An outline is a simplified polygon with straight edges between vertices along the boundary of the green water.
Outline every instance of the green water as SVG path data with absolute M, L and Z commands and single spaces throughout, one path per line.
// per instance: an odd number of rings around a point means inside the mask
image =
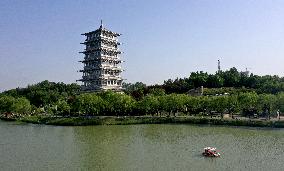
M 152 125 L 100 126 L 76 127 L 67 127 L 25 124 L 18 124 L 14 122 L 6 122 L 0 121 L 0 170 L 164 170 L 262 170 L 284 170 L 284 129 L 243 128 L 235 127 L 197 126 L 189 125 Z M 206 158 L 201 155 L 202 150 L 205 146 L 213 146 L 218 148 L 222 154 L 221 158 Z

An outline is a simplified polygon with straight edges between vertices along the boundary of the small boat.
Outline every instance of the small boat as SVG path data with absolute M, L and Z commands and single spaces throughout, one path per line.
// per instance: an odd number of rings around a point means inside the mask
M 202 154 L 203 156 L 210 157 L 220 157 L 220 152 L 219 154 L 216 150 L 216 148 L 210 147 L 206 147 L 205 149 L 204 147 L 204 152 Z

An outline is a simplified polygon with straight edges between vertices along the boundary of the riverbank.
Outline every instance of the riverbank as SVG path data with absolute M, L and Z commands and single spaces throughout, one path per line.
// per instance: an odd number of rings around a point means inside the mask
M 225 119 L 218 118 L 202 117 L 195 117 L 191 116 L 181 117 L 168 117 L 134 116 L 126 116 L 120 117 L 112 116 L 80 117 L 65 117 L 43 116 L 27 116 L 15 119 L 1 118 L 3 120 L 23 122 L 27 123 L 40 124 L 52 125 L 65 126 L 76 126 L 99 125 L 119 125 L 142 124 L 198 124 L 217 125 L 240 126 L 261 127 L 265 127 L 284 128 L 284 120 L 278 121 L 265 120 L 255 119 L 233 119 L 229 118 Z

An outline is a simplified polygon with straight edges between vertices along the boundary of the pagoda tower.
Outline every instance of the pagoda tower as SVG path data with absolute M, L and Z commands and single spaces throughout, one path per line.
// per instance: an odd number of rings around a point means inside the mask
M 120 65 L 121 62 L 119 54 L 121 54 L 118 48 L 119 43 L 118 38 L 121 34 L 116 33 L 109 30 L 103 27 L 102 20 L 101 25 L 97 30 L 82 34 L 80 34 L 86 36 L 86 40 L 82 44 L 86 47 L 83 52 L 79 52 L 84 54 L 84 61 L 78 61 L 84 63 L 84 69 L 79 71 L 83 73 L 82 79 L 78 80 L 83 82 L 82 91 L 92 92 L 97 91 L 111 90 L 116 91 L 122 91 L 122 79 L 121 75 L 122 69 Z

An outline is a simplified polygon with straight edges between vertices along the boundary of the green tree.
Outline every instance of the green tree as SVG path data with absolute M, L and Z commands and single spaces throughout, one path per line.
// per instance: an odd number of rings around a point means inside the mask
M 240 82 L 240 74 L 236 68 L 234 67 L 229 70 L 221 73 L 222 76 L 224 80 L 224 86 L 227 87 L 240 87 L 239 80 Z
M 238 98 L 239 104 L 240 105 L 244 115 L 247 115 L 249 111 L 250 111 L 254 110 L 253 111 L 257 110 L 257 106 L 258 96 L 257 94 L 253 92 L 254 93 L 243 93 L 239 94 Z
M 152 88 L 154 89 L 150 89 L 149 92 L 150 95 L 158 96 L 162 96 L 165 95 L 165 90 L 160 88 Z
M 22 97 L 20 98 L 15 99 L 15 100 L 12 106 L 12 110 L 16 113 L 24 114 L 28 114 L 31 113 L 31 108 L 32 108 L 30 104 L 29 100 L 25 99 L 27 98 Z
M 202 71 L 198 72 L 192 72 L 190 75 L 189 79 L 193 84 L 195 88 L 202 86 L 205 86 L 207 83 L 208 75 L 205 71 L 205 73 Z
M 284 113 L 284 92 L 277 94 L 276 99 L 276 108 L 280 110 L 281 113 Z
M 271 94 L 262 94 L 258 96 L 258 100 L 257 104 L 259 112 L 261 109 L 262 111 L 266 116 L 270 117 L 270 116 L 272 112 L 276 112 L 277 108 L 277 103 L 276 105 L 277 101 L 276 96 Z
M 128 115 L 131 113 L 135 103 L 135 101 L 131 96 L 124 94 L 114 92 L 110 91 L 106 91 L 99 94 L 100 97 L 103 98 L 106 104 L 105 113 L 109 115 Z
M 228 99 L 227 108 L 229 113 L 232 114 L 239 112 L 240 112 L 240 107 L 238 99 L 238 96 L 236 95 L 230 95 L 229 97 L 228 95 Z
M 98 96 L 94 93 L 85 93 L 77 96 L 76 97 L 72 106 L 72 111 L 73 111 L 80 114 L 89 115 L 99 115 L 104 110 L 105 104 L 103 100 L 100 96 Z
M 138 107 L 140 112 L 143 114 L 158 114 L 159 112 L 160 106 L 159 97 L 157 96 L 152 95 L 149 95 L 145 96 L 142 100 L 138 102 L 139 107 Z
M 70 96 L 74 96 L 79 92 L 80 88 L 80 86 L 76 84 L 72 83 L 74 84 L 55 83 L 46 80 L 34 85 L 29 85 L 28 87 L 24 88 L 18 88 L 9 90 L 2 93 L 9 96 L 13 96 L 15 98 L 21 97 L 25 97 L 29 100 L 31 104 L 36 106 L 38 107 L 42 107 L 48 105 L 50 105 L 55 103 L 60 99 L 64 99 L 69 97 Z
M 177 112 L 181 111 L 185 111 L 184 110 L 186 106 L 186 98 L 184 98 L 188 95 L 172 94 L 168 94 L 170 95 L 161 96 L 160 101 L 161 106 L 162 110 L 166 111 L 170 115 L 172 112 L 174 115 L 175 116 Z
M 59 100 L 56 104 L 57 108 L 57 110 L 60 114 L 67 115 L 65 114 L 70 114 L 71 107 L 70 106 L 67 102 L 68 101 L 63 100 Z
M 185 107 L 186 111 L 184 112 L 191 114 L 199 114 L 197 113 L 204 111 L 202 110 L 201 109 L 201 97 L 199 97 L 187 96 L 185 99 L 185 105 L 186 109 Z
M 211 109 L 213 109 L 213 110 L 218 112 L 219 113 L 223 114 L 225 111 L 226 109 L 227 111 L 228 103 L 228 96 L 216 96 L 209 98 L 211 99 L 210 101 Z
M 224 83 L 224 79 L 218 74 L 212 75 L 214 74 L 210 74 L 207 79 L 207 83 L 206 86 L 212 88 L 218 88 L 222 87 Z
M 15 98 L 10 96 L 8 96 L 4 95 L 6 96 L 1 96 L 0 99 L 0 113 L 11 112 L 13 112 L 13 103 L 15 102 Z

